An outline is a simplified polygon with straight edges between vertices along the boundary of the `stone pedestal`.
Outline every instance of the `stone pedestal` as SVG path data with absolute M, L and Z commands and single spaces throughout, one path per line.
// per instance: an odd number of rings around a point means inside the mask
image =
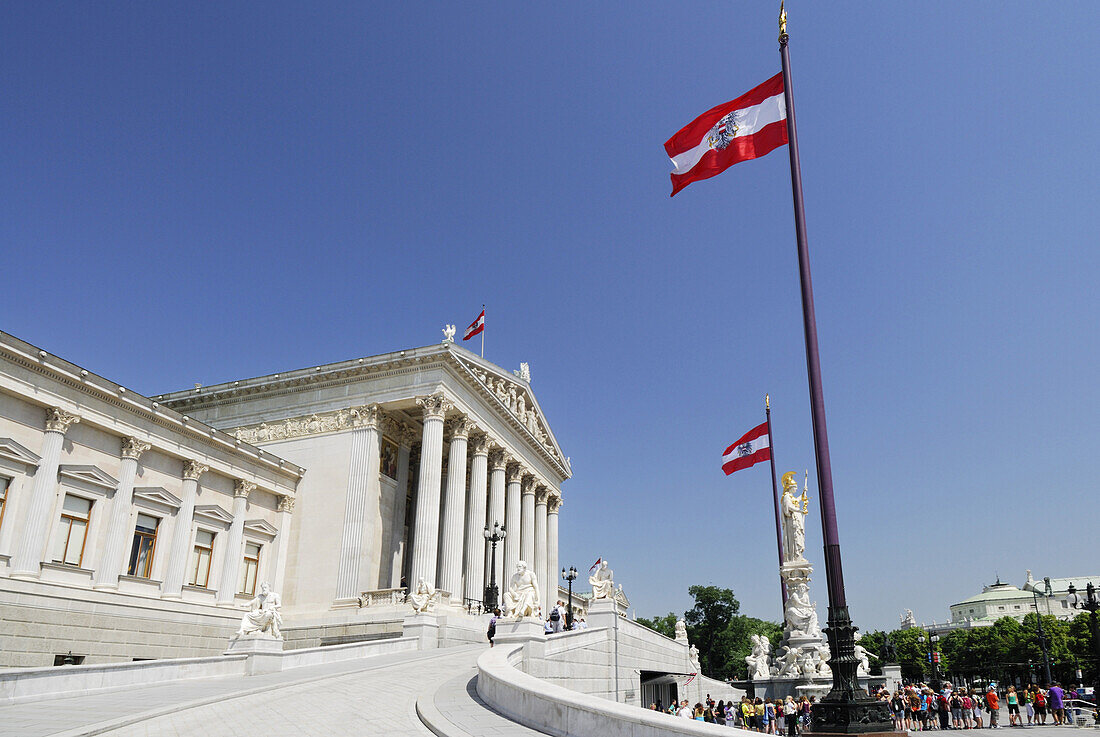
M 589 628 L 601 628 L 605 627 L 612 628 L 616 625 L 615 618 L 621 615 L 622 611 L 615 599 L 605 598 L 590 601 L 588 607 L 586 620 Z
M 496 634 L 494 640 L 495 644 L 510 643 L 521 643 L 536 639 L 545 638 L 545 626 L 542 620 L 532 617 L 526 617 L 518 620 L 510 619 L 498 619 L 496 627 Z
M 440 625 L 439 618 L 434 614 L 413 614 L 403 619 L 403 636 L 418 638 L 420 650 L 437 648 L 439 644 L 439 631 Z
M 901 666 L 896 663 L 888 663 L 883 666 L 883 676 L 886 682 L 885 684 L 888 690 L 892 693 L 896 691 L 901 686 L 902 682 Z
M 284 641 L 266 637 L 250 637 L 246 635 L 235 640 L 231 640 L 228 648 L 222 655 L 249 655 L 245 670 L 247 675 L 252 675 L 280 671 L 282 667 L 282 660 Z

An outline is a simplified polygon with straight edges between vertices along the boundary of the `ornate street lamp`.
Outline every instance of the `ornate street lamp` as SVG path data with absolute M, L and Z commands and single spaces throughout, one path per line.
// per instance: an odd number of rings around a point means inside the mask
M 1097 680 L 1094 686 L 1094 700 L 1100 699 L 1100 626 L 1097 613 L 1100 608 L 1100 597 L 1092 582 L 1088 582 L 1085 595 L 1081 596 L 1071 582 L 1068 591 L 1068 595 L 1065 601 L 1070 608 L 1085 610 L 1090 613 L 1090 628 L 1095 660 L 1097 664 Z
M 563 568 L 561 572 L 561 576 L 563 580 L 567 581 L 568 587 L 568 606 L 566 614 L 566 629 L 572 630 L 573 626 L 572 593 L 572 584 L 578 575 L 577 569 L 571 565 L 568 570 Z
M 1033 600 L 1037 617 L 1037 634 L 1043 657 L 1046 681 L 1045 687 L 1048 689 L 1053 682 L 1050 666 L 1047 639 L 1044 634 L 1041 617 L 1038 605 L 1037 593 L 1033 587 Z M 1049 577 L 1044 577 L 1045 589 L 1044 597 L 1049 598 L 1053 596 L 1051 583 Z
M 498 522 L 494 522 L 492 530 L 487 526 L 483 529 L 483 537 L 491 544 L 490 567 L 490 582 L 485 590 L 484 597 L 485 611 L 492 613 L 498 606 L 498 587 L 496 582 L 495 569 L 496 552 L 497 544 L 504 540 L 506 536 L 505 527 Z

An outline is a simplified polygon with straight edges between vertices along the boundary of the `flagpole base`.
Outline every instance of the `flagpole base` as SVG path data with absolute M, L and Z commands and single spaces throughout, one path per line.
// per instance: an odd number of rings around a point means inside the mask
M 833 674 L 833 685 L 829 693 L 811 707 L 811 722 L 810 731 L 814 734 L 858 735 L 896 734 L 888 703 L 871 697 L 859 684 L 858 671 L 859 662 L 855 654 L 855 636 L 856 628 L 852 623 L 846 606 L 829 606 L 827 626 L 824 631 L 828 639 L 830 654 L 828 662 Z

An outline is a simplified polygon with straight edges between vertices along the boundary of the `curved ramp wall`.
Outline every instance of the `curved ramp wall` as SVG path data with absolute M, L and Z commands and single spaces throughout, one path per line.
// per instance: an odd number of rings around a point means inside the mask
M 524 659 L 524 645 L 500 645 L 483 653 L 478 660 L 477 690 L 480 697 L 496 711 L 521 724 L 557 737 L 663 737 L 669 735 L 743 735 L 747 737 L 751 734 L 744 730 L 671 716 L 568 689 L 525 673 L 519 667 Z

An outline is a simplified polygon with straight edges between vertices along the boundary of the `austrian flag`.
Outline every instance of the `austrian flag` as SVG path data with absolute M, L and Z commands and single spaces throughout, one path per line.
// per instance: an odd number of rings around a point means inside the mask
M 724 451 L 722 468 L 727 476 L 734 472 L 771 458 L 769 429 L 767 421 L 751 430 Z
M 480 314 L 466 330 L 463 337 L 463 341 L 468 340 L 478 334 L 483 332 L 485 325 L 485 312 L 484 307 Z
M 763 156 L 788 142 L 783 77 L 780 73 L 736 99 L 713 108 L 697 118 L 674 135 L 664 145 L 673 167 L 671 177 L 673 188 L 671 197 L 690 183 L 715 176 L 734 164 Z

